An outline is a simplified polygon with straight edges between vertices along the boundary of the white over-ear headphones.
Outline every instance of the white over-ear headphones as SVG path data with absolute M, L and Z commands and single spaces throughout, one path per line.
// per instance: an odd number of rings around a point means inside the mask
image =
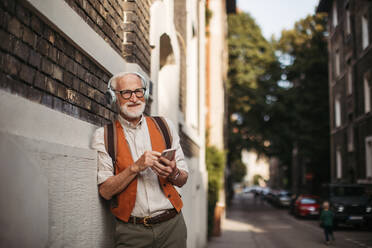
M 112 76 L 108 83 L 108 87 L 106 92 L 105 95 L 106 101 L 110 104 L 116 103 L 117 99 L 116 95 L 114 91 L 111 87 L 111 83 L 113 80 L 126 75 L 131 74 L 137 75 L 141 80 L 142 84 L 142 85 L 145 89 L 145 93 L 144 96 L 147 101 L 149 97 L 149 89 L 148 84 L 145 78 L 140 74 L 136 72 L 122 72 Z

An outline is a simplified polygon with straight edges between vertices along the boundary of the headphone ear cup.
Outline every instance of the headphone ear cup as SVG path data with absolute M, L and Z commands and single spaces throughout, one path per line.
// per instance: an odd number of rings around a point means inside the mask
M 145 89 L 145 93 L 144 96 L 145 100 L 148 100 L 150 92 L 149 88 L 150 88 L 151 81 L 147 81 L 140 73 L 134 72 L 132 73 L 135 74 L 140 77 L 141 80 Z
M 105 94 L 105 96 L 107 103 L 111 105 L 112 104 L 116 102 L 116 96 L 114 92 L 110 89 L 108 89 Z
M 148 85 L 147 85 L 144 96 L 147 101 L 149 99 L 150 89 L 149 91 L 150 86 Z

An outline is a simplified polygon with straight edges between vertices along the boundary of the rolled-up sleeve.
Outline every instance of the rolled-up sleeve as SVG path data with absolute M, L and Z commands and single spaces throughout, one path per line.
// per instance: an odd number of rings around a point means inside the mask
M 111 157 L 109 155 L 106 150 L 104 142 L 104 128 L 102 127 L 96 130 L 93 135 L 92 144 L 91 143 L 92 149 L 93 149 L 97 151 L 97 184 L 100 184 L 107 180 L 110 177 L 114 175 L 113 172 L 113 166 Z
M 166 121 L 169 127 L 171 135 L 172 135 L 172 148 L 174 148 L 176 149 L 176 153 L 175 158 L 177 167 L 188 173 L 189 173 L 188 167 L 186 162 L 182 148 L 180 144 L 180 139 L 177 131 L 173 123 L 169 119 L 165 118 Z

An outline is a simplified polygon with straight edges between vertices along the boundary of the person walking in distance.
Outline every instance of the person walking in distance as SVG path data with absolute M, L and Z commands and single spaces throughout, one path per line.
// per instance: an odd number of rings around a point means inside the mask
M 335 239 L 333 233 L 333 222 L 334 214 L 329 208 L 329 202 L 325 201 L 323 204 L 323 209 L 320 218 L 322 228 L 323 226 L 325 237 L 325 241 L 326 245 L 329 245 L 330 243 L 330 238 L 331 238 L 333 242 Z
M 185 222 L 181 211 L 183 204 L 181 197 L 181 188 L 188 180 L 188 169 L 180 143 L 180 139 L 176 129 L 172 122 L 166 118 L 145 116 L 144 112 L 148 95 L 148 85 L 145 79 L 141 74 L 134 72 L 123 72 L 113 76 L 108 83 L 107 99 L 119 107 L 120 113 L 113 123 L 97 129 L 93 136 L 92 146 L 97 152 L 98 159 L 97 172 L 99 193 L 105 200 L 112 200 L 110 209 L 116 220 L 115 237 L 115 247 L 137 247 L 181 248 L 186 247 L 187 232 Z M 162 150 L 171 149 L 170 156 L 162 155 Z

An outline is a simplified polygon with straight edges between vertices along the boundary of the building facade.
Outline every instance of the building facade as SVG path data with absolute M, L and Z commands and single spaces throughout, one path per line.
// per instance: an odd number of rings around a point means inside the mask
M 97 184 L 96 152 L 89 146 L 95 129 L 113 119 L 118 112 L 117 108 L 107 105 L 104 96 L 109 78 L 114 74 L 123 71 L 133 71 L 141 73 L 149 81 L 150 97 L 146 114 L 163 115 L 171 119 L 178 129 L 190 172 L 189 179 L 183 190 L 184 207 L 183 211 L 188 229 L 188 247 L 205 247 L 207 232 L 206 200 L 207 176 L 205 165 L 205 120 L 204 115 L 205 97 L 205 0 L 199 0 L 96 0 L 56 0 L 52 1 L 34 0 L 5 0 L 0 2 L 0 103 L 0 152 L 3 159 L 0 173 L 2 186 L 1 197 L 1 226 L 0 243 L 8 247 L 67 247 L 112 247 L 114 220 L 108 209 L 108 203 L 98 196 Z
M 206 5 L 209 13 L 209 17 L 206 32 L 206 117 L 206 122 L 207 138 L 206 142 L 207 146 L 216 148 L 222 153 L 225 149 L 227 140 L 226 135 L 226 117 L 227 113 L 226 108 L 226 87 L 228 62 L 227 35 L 227 15 L 226 2 L 223 0 L 207 0 Z M 213 235 L 217 236 L 221 236 L 221 219 L 223 219 L 225 214 L 225 193 L 223 187 L 219 193 L 219 198 L 214 212 L 215 214 Z
M 318 7 L 317 12 L 328 12 L 328 25 L 329 39 L 328 43 L 329 59 L 330 116 L 331 128 L 331 182 L 340 182 L 364 184 L 372 187 L 372 115 L 371 111 L 372 103 L 372 2 L 365 0 L 321 0 Z

